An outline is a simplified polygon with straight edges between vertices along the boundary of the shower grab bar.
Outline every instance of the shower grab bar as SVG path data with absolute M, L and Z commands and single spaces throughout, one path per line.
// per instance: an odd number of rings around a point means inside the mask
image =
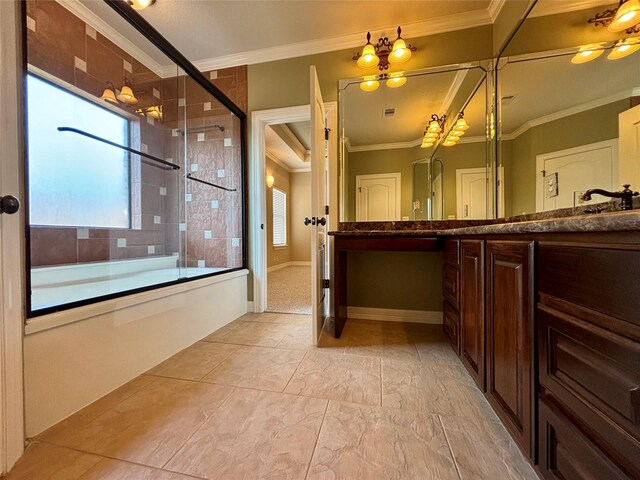
M 70 127 L 57 127 L 57 130 L 61 132 L 72 132 L 92 139 L 121 149 L 159 163 L 168 167 L 173 170 L 179 170 L 180 166 L 164 160 L 152 155 L 119 144 L 78 129 Z
M 231 189 L 217 185 L 201 179 L 194 177 L 193 177 L 190 173 L 185 175 L 186 178 L 197 182 L 227 191 L 232 192 L 238 191 L 235 189 Z

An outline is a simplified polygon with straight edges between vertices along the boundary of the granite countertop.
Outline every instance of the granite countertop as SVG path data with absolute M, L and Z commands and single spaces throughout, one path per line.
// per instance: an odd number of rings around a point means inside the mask
M 466 221 L 453 220 L 447 221 L 381 222 L 346 222 L 340 223 L 338 231 L 329 232 L 330 235 L 345 237 L 359 236 L 378 237 L 419 237 L 461 235 L 496 234 L 584 232 L 619 231 L 640 231 L 640 209 L 629 211 L 615 211 L 593 214 L 584 214 L 554 218 L 544 218 L 521 221 L 506 221 L 518 218 L 492 220 Z

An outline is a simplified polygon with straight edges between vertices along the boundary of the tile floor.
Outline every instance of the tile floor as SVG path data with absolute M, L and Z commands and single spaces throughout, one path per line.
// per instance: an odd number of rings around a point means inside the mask
M 320 348 L 311 347 L 309 315 L 248 314 L 217 331 L 36 437 L 7 479 L 51 480 L 102 479 L 116 480 L 243 479 L 463 479 L 538 479 L 506 432 L 443 337 L 440 326 L 349 320 L 340 341 L 323 334 Z

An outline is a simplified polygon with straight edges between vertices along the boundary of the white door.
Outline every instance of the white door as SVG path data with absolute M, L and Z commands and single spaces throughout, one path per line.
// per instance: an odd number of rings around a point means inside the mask
M 583 192 L 592 188 L 602 188 L 606 190 L 619 190 L 618 179 L 618 167 L 617 140 L 610 140 L 537 156 L 537 175 L 536 208 L 538 212 L 553 210 L 560 208 L 569 208 L 586 203 L 599 203 L 609 199 L 596 196 L 589 202 L 584 202 L 579 199 Z
M 311 136 L 311 225 L 312 230 L 311 239 L 312 310 L 313 338 L 315 346 L 318 343 L 325 319 L 323 278 L 325 278 L 325 262 L 327 239 L 325 208 L 328 204 L 326 154 L 327 150 L 325 136 L 325 111 L 316 71 L 315 66 L 310 66 L 310 106 Z
M 631 184 L 633 191 L 640 189 L 640 104 L 619 114 L 619 176 L 617 188 L 625 184 Z
M 487 173 L 485 168 L 471 168 L 469 169 L 456 169 L 456 176 L 457 204 L 457 219 L 463 220 L 478 219 L 487 219 Z
M 392 221 L 401 219 L 400 201 L 401 189 L 401 173 L 389 173 L 387 174 L 380 174 L 360 175 L 356 176 L 356 221 Z
M 22 371 L 23 307 L 22 302 L 22 225 L 23 211 L 16 214 L 0 213 L 0 475 L 9 470 L 22 453 L 24 444 L 24 421 Z M 21 89 L 20 59 L 15 58 L 21 36 L 18 12 L 19 2 L 0 1 L 0 146 L 0 196 L 13 195 L 21 199 L 20 167 L 22 138 L 20 128 L 23 120 L 19 114 Z M 2 203 L 6 209 L 9 203 Z

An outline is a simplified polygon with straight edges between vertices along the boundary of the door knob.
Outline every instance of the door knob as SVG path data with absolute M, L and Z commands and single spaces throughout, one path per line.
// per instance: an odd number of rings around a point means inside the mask
M 310 224 L 312 224 L 312 220 L 307 217 L 305 217 L 304 221 L 304 225 L 307 226 Z M 315 217 L 311 217 L 313 218 L 313 224 L 315 224 Z
M 19 210 L 20 204 L 19 200 L 15 197 L 11 195 L 6 195 L 0 199 L 0 213 L 15 214 Z
M 326 225 L 326 219 L 323 217 L 317 219 L 317 224 L 322 226 Z

